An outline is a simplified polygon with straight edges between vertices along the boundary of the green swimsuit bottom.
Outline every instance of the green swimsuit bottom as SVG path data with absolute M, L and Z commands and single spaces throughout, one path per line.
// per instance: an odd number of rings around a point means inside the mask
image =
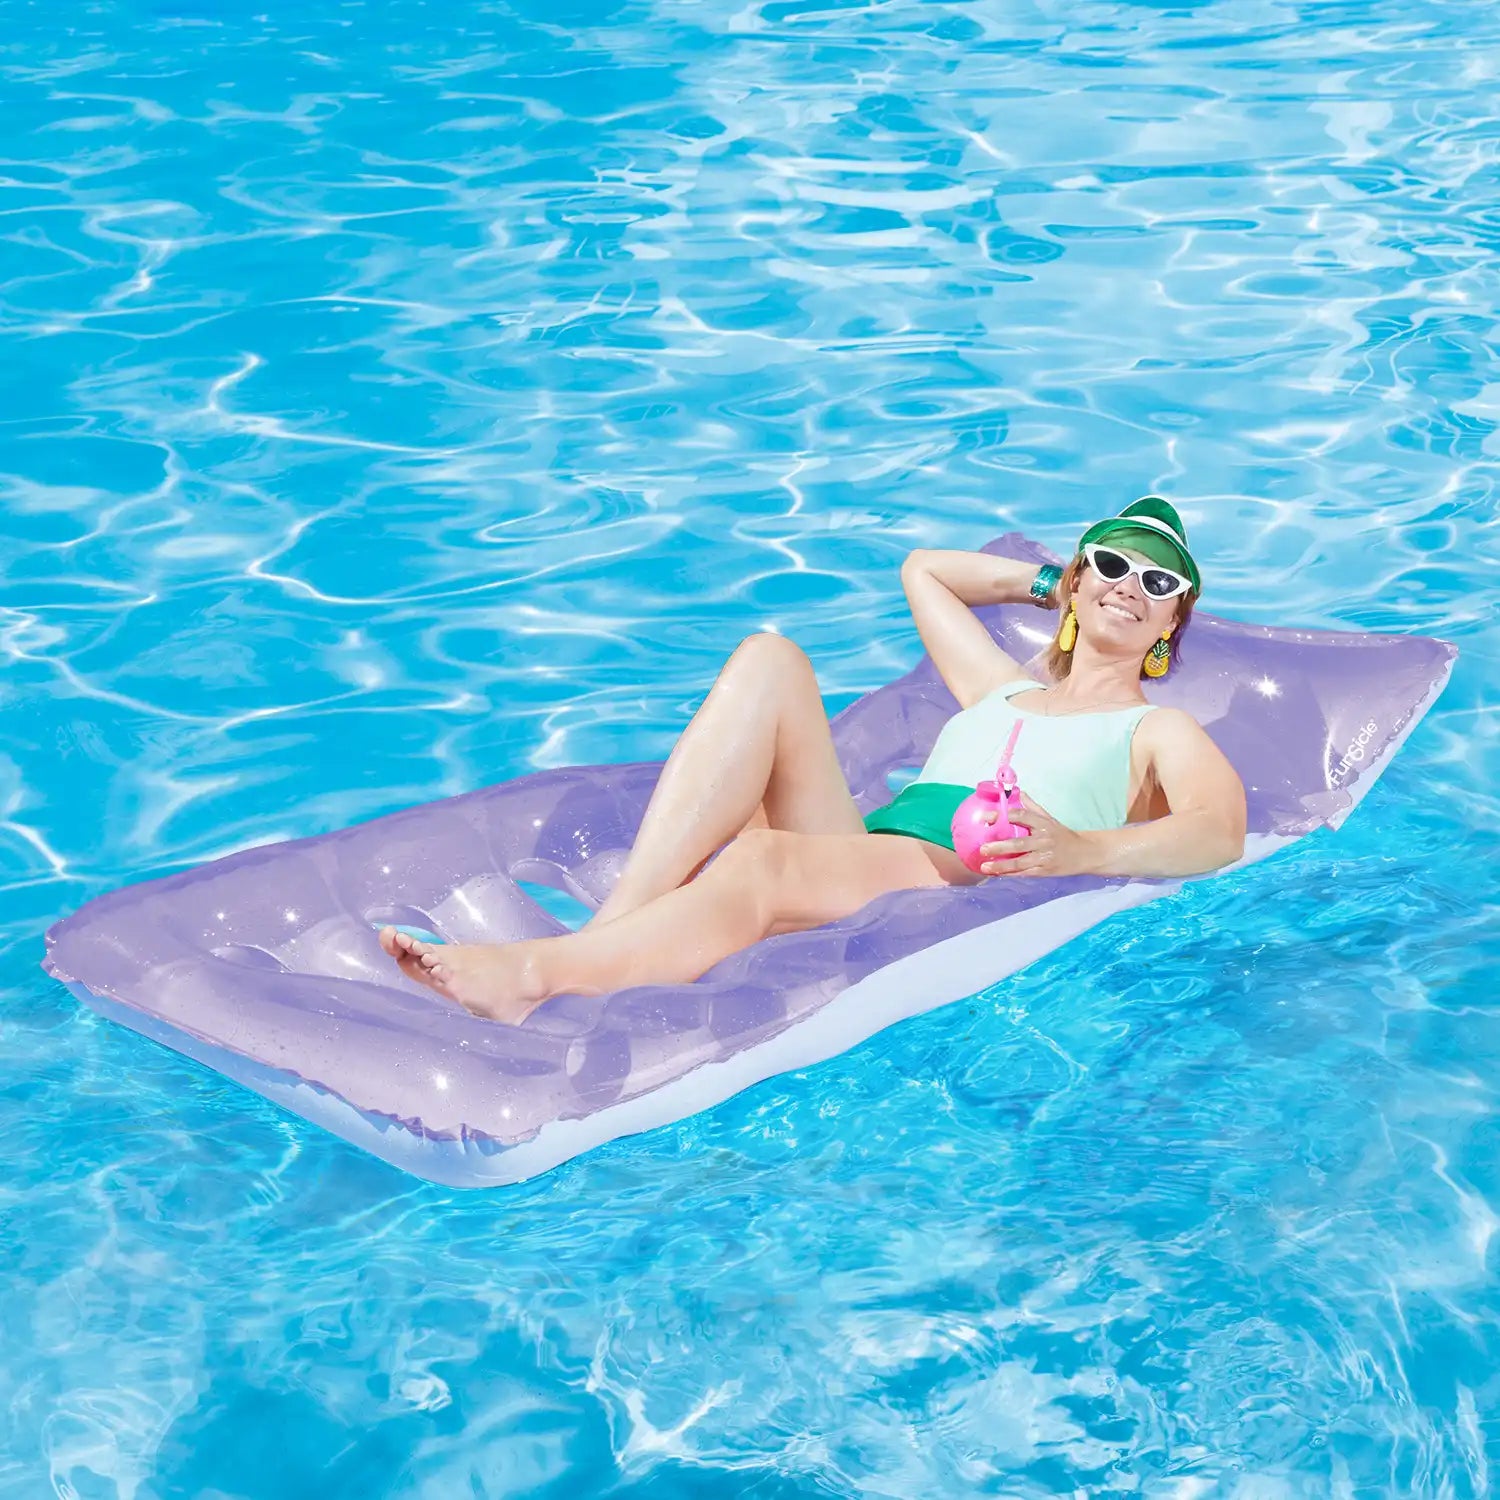
M 891 802 L 867 814 L 863 821 L 869 833 L 895 833 L 919 838 L 950 850 L 954 848 L 951 830 L 952 819 L 960 804 L 974 792 L 974 787 L 938 782 L 914 782 L 905 787 Z

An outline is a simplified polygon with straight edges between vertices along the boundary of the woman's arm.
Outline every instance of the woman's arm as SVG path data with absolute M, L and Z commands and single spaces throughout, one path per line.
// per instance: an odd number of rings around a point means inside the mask
M 1001 683 L 1027 675 L 1021 665 L 999 646 L 969 606 L 1033 601 L 1029 591 L 1039 572 L 1039 565 L 977 552 L 920 549 L 912 552 L 901 567 L 901 578 L 918 632 L 941 677 L 962 707 L 969 707 Z

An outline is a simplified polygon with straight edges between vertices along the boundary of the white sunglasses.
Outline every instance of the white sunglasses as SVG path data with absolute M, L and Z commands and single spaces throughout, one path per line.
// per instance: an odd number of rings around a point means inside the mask
M 1191 587 L 1190 580 L 1171 570 L 1149 562 L 1139 562 L 1112 548 L 1096 543 L 1087 545 L 1083 550 L 1089 566 L 1108 582 L 1117 582 L 1132 573 L 1137 575 L 1143 592 L 1153 600 L 1166 600 L 1187 592 Z

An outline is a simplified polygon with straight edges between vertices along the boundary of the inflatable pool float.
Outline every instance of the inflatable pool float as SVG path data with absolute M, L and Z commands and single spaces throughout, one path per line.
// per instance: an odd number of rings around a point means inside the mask
M 528 939 L 568 930 L 523 888 L 546 885 L 596 907 L 615 879 L 661 767 L 644 763 L 548 770 L 327 834 L 246 850 L 182 873 L 102 895 L 48 931 L 45 968 L 93 1009 L 210 1067 L 401 1168 L 446 1185 L 481 1186 L 523 1180 L 616 1137 L 678 1120 L 772 1075 L 837 1055 L 890 1024 L 987 988 L 1111 914 L 1173 893 L 1181 880 L 1034 877 L 886 894 L 846 920 L 761 941 L 688 984 L 631 988 L 601 997 L 557 996 L 515 1028 L 478 1019 L 400 976 L 378 946 L 376 929 L 389 921 L 458 941 Z M 1423 637 L 1268 628 L 1195 613 L 1183 664 L 1143 689 L 1151 700 L 1189 709 L 1238 768 L 1249 794 L 1245 865 L 1348 816 L 1443 689 L 1457 653 L 1449 643 Z M 893 776 L 920 764 L 956 703 L 926 657 L 909 674 L 858 699 L 831 722 L 842 765 L 862 812 L 889 800 Z M 977 611 L 1012 656 L 1029 661 L 1050 639 L 1050 619 L 1020 604 Z M 1014 533 L 984 550 L 1039 562 L 1058 560 Z

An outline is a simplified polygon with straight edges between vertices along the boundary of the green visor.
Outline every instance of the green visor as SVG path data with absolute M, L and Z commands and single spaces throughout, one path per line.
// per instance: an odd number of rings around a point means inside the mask
M 1134 502 L 1118 515 L 1096 523 L 1086 530 L 1078 544 L 1079 552 L 1088 544 L 1108 541 L 1119 547 L 1139 553 L 1159 565 L 1188 577 L 1196 594 L 1201 592 L 1201 574 L 1187 546 L 1185 529 L 1175 509 L 1159 497 L 1150 496 Z

